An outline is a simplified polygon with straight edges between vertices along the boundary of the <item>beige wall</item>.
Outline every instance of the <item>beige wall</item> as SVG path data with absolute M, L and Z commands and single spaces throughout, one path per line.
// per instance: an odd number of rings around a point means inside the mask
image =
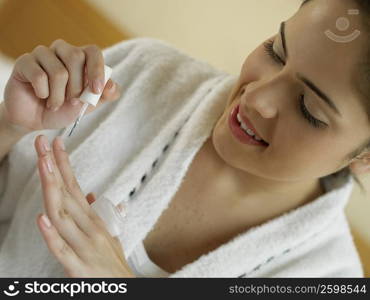
M 147 0 L 86 0 L 93 4 L 106 14 L 109 18 L 134 36 L 148 36 L 166 40 L 191 55 L 206 61 L 221 69 L 234 74 L 238 74 L 242 63 L 248 53 L 256 47 L 261 41 L 277 32 L 279 23 L 290 16 L 297 8 L 300 2 L 296 0 L 157 0 L 153 1 Z

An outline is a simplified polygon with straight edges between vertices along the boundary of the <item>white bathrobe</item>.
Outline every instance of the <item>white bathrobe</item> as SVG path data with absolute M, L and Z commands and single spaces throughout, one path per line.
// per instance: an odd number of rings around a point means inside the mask
M 123 95 L 119 100 L 102 106 L 92 113 L 85 116 L 73 135 L 65 141 L 74 171 L 84 193 L 94 192 L 98 199 L 94 208 L 105 220 L 109 231 L 118 236 L 123 246 L 126 258 L 153 227 L 177 191 L 192 160 L 210 134 L 225 107 L 226 101 L 238 77 L 217 69 L 202 61 L 192 58 L 165 42 L 149 38 L 137 38 L 119 43 L 103 50 L 106 64 L 113 67 L 112 78 L 123 87 Z M 351 236 L 344 209 L 353 188 L 353 178 L 339 184 L 333 177 L 323 180 L 327 192 L 312 202 L 250 229 L 171 274 L 168 278 L 181 277 L 363 277 L 362 267 Z M 49 251 L 36 224 L 36 215 L 43 211 L 43 201 L 39 175 L 36 165 L 37 157 L 34 147 L 34 138 L 40 134 L 45 134 L 50 141 L 63 130 L 43 130 L 26 135 L 16 144 L 2 162 L 0 170 L 0 220 L 1 224 L 0 277 L 66 277 L 62 266 Z M 110 203 L 116 205 L 122 202 L 127 210 L 120 224 L 114 215 L 107 215 L 98 205 Z

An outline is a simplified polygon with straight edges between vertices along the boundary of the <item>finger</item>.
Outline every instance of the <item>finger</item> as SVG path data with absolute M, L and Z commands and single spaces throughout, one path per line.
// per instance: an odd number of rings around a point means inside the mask
M 61 177 L 67 189 L 71 194 L 80 204 L 83 209 L 87 212 L 91 210 L 90 206 L 86 202 L 85 196 L 81 189 L 81 188 L 74 174 L 74 172 L 71 166 L 68 154 L 65 150 L 65 147 L 61 136 L 57 136 L 54 140 L 52 146 L 56 165 L 57 165 Z
M 87 68 L 86 63 L 85 61 L 84 74 L 84 89 L 88 86 L 89 82 L 88 83 Z
M 54 173 L 57 184 L 60 188 L 64 187 L 65 190 L 80 203 L 85 212 L 87 213 L 91 212 L 91 208 L 86 202 L 85 200 L 80 200 L 85 198 L 83 193 L 70 165 L 69 158 L 67 153 L 62 142 L 62 139 L 59 135 L 53 142 L 53 148 L 52 150 L 47 138 L 43 135 L 38 135 L 35 141 L 35 146 L 37 153 L 40 158 L 44 156 L 48 156 L 55 167 Z M 55 154 L 59 154 L 57 158 Z
M 64 267 L 67 272 L 71 274 L 76 270 L 81 270 L 83 267 L 83 262 L 78 255 L 66 242 L 60 235 L 56 228 L 51 224 L 50 220 L 47 220 L 51 226 L 49 227 L 44 222 L 42 218 L 43 214 L 39 214 L 37 218 L 37 223 L 49 250 Z
M 42 135 L 40 135 L 36 137 L 35 142 L 35 148 L 39 159 L 41 159 L 45 156 L 49 158 L 54 166 L 56 166 L 56 162 L 51 148 L 46 136 Z M 64 187 L 64 182 L 58 168 L 56 168 L 53 173 L 56 181 L 56 183 L 60 189 L 63 185 Z
M 66 211 L 70 214 L 74 222 L 85 235 L 92 238 L 96 236 L 100 229 L 95 222 L 95 212 L 90 208 L 90 212 L 86 212 L 81 206 L 77 200 L 73 197 L 65 197 L 63 200 Z
M 115 249 L 119 254 L 123 254 L 123 247 L 120 240 L 118 236 L 113 237 L 116 243 L 115 245 Z M 120 204 L 116 205 L 116 208 L 122 216 L 125 216 L 126 214 L 125 207 L 123 203 L 118 203 Z
M 124 203 L 119 203 L 116 207 L 122 215 L 125 215 L 125 208 L 123 204 Z
M 65 97 L 65 92 L 68 80 L 69 75 L 68 71 L 52 50 L 47 47 L 43 46 L 38 46 L 32 53 L 36 60 L 42 67 L 48 75 L 49 89 L 49 96 L 47 100 L 47 107 L 51 109 L 52 111 L 56 111 L 59 107 L 63 105 Z
M 49 91 L 48 76 L 46 72 L 42 69 L 33 56 L 27 53 L 18 58 L 15 64 L 15 72 L 21 76 L 20 80 L 24 82 L 30 82 L 34 90 L 37 97 L 43 99 L 47 98 L 49 95 Z
M 87 75 L 90 88 L 94 93 L 99 94 L 103 92 L 105 81 L 104 62 L 104 58 L 101 50 L 95 45 L 85 46 L 80 48 L 85 52 L 86 61 Z
M 105 95 L 102 94 L 102 96 L 96 106 L 89 105 L 89 106 L 86 111 L 87 114 L 93 111 L 108 101 L 114 101 L 120 98 L 122 94 L 122 89 L 116 82 L 115 85 L 114 91 L 112 95 L 108 95 L 109 93 L 109 91 L 105 91 Z
M 106 84 L 104 88 L 103 92 L 101 96 L 101 98 L 109 98 L 109 96 L 110 96 L 113 91 L 114 93 L 115 85 L 115 84 L 112 79 L 109 79 Z
M 74 197 L 71 192 L 66 186 L 58 167 L 55 158 L 48 142 L 45 136 L 40 135 L 36 138 L 35 143 L 36 149 L 39 156 L 39 163 L 40 175 L 43 188 L 44 198 L 44 203 L 47 214 L 54 223 L 64 238 L 73 245 L 78 251 L 86 249 L 88 235 L 87 235 L 85 230 L 76 224 L 76 214 L 78 214 L 78 219 L 84 224 L 89 224 L 83 227 L 94 230 L 94 223 L 90 220 L 86 214 L 77 209 L 79 207 L 72 207 L 71 203 L 75 202 Z M 48 169 L 47 161 L 50 164 Z M 46 172 L 41 172 L 43 170 Z
M 85 63 L 84 72 L 83 87 L 83 91 L 87 88 L 89 84 L 87 74 L 87 70 L 86 65 Z M 72 105 L 75 105 L 82 104 L 82 103 L 79 98 L 80 97 L 74 97 L 76 98 L 72 98 L 71 101 Z M 86 114 L 90 112 L 92 110 L 90 109 L 92 106 L 91 104 L 88 109 L 86 110 Z M 94 109 L 95 108 L 91 109 L 94 110 Z
M 101 97 L 101 100 L 105 101 L 106 100 L 110 101 L 115 100 L 120 96 L 120 90 L 118 84 L 116 83 L 111 79 L 109 79 L 105 87 Z
M 76 253 L 83 254 L 89 247 L 90 243 L 87 236 L 79 228 L 74 221 L 70 213 L 66 208 L 65 201 L 70 196 L 64 187 L 58 187 L 54 173 L 56 168 L 47 154 L 38 160 L 38 168 L 41 181 L 45 211 L 47 215 L 61 236 L 71 247 Z
M 82 192 L 80 187 L 71 167 L 68 155 L 65 151 L 62 138 L 59 135 L 53 142 L 53 151 L 56 163 L 60 172 L 67 190 L 68 190 L 71 197 L 66 197 L 64 201 L 66 209 L 71 215 L 73 219 L 78 226 L 87 236 L 91 237 L 95 236 L 102 224 L 102 222 L 90 206 L 86 200 L 86 198 Z
M 69 75 L 68 82 L 66 90 L 66 98 L 69 102 L 73 98 L 80 96 L 83 90 L 84 84 L 85 57 L 85 53 L 79 47 L 75 47 L 64 41 L 60 39 L 54 42 L 50 47 L 64 64 L 68 71 Z

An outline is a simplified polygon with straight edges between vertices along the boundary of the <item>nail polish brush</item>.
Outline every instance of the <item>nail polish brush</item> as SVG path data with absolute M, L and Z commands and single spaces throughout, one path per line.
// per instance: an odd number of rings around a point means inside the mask
M 77 126 L 80 122 L 88 107 L 90 105 L 96 106 L 102 94 L 102 91 L 100 94 L 96 94 L 91 91 L 90 86 L 87 86 L 82 93 L 79 98 L 84 103 L 76 120 L 68 136 L 69 137 L 70 137 Z M 104 68 L 104 83 L 103 90 L 112 73 L 112 68 L 108 67 L 110 66 L 105 65 Z M 68 129 L 68 127 L 66 127 L 62 133 L 62 137 L 64 137 Z

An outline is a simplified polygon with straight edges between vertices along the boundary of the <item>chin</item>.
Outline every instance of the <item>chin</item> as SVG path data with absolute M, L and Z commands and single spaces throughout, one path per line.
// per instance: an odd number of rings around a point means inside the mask
M 237 163 L 232 161 L 239 156 L 238 151 L 239 147 L 238 146 L 233 139 L 229 131 L 228 124 L 228 113 L 224 113 L 217 122 L 215 126 L 212 131 L 211 138 L 212 136 L 212 144 L 220 159 L 230 166 L 235 168 Z

